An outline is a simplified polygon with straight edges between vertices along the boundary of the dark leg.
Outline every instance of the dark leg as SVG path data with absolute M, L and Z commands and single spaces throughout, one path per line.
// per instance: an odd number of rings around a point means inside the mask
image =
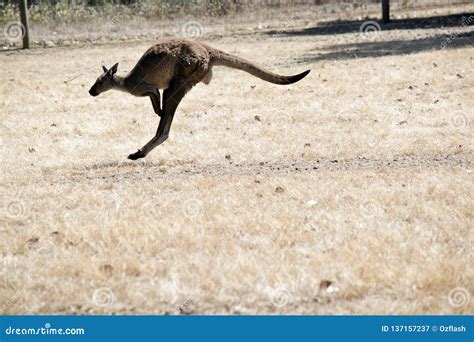
M 184 81 L 179 79 L 175 79 L 171 81 L 169 88 L 164 91 L 163 100 L 163 113 L 156 134 L 149 142 L 136 152 L 128 156 L 129 159 L 134 160 L 145 157 L 149 152 L 162 143 L 168 138 L 171 125 L 175 112 L 180 102 L 186 93 L 191 87 L 191 86 Z
M 146 82 L 142 82 L 141 84 L 134 89 L 134 94 L 139 94 L 139 96 L 146 96 L 150 97 L 153 107 L 154 111 L 157 115 L 161 117 L 162 113 L 162 111 L 160 107 L 160 94 L 159 90 L 156 86 Z
M 158 94 L 152 94 L 154 93 L 148 94 L 151 100 L 153 107 L 155 113 L 160 117 L 162 116 L 163 112 L 160 107 L 160 95 L 158 90 L 157 89 Z

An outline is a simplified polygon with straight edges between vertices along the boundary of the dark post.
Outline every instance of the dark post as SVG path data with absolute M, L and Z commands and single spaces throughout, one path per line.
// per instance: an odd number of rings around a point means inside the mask
M 386 23 L 390 21 L 390 9 L 389 0 L 382 0 L 382 21 Z
M 29 32 L 28 15 L 27 0 L 19 0 L 19 4 L 20 12 L 21 22 L 25 31 L 23 33 L 23 48 L 25 49 L 29 49 L 30 47 L 29 36 Z

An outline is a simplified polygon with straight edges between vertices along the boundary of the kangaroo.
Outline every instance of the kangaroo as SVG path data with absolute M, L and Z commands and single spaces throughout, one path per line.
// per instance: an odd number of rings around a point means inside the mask
M 305 77 L 311 70 L 292 76 L 283 76 L 268 71 L 247 60 L 224 52 L 199 42 L 180 39 L 166 39 L 159 42 L 147 50 L 134 67 L 126 76 L 116 76 L 118 62 L 109 69 L 102 65 L 103 72 L 89 90 L 90 96 L 95 96 L 112 89 L 123 91 L 139 97 L 149 97 L 155 113 L 161 118 L 155 136 L 138 151 L 129 155 L 128 159 L 135 160 L 145 157 L 149 152 L 162 143 L 168 138 L 173 117 L 180 102 L 188 91 L 199 82 L 209 84 L 212 77 L 212 67 L 217 66 L 224 66 L 241 70 L 268 82 L 281 85 L 286 85 L 294 83 Z M 160 103 L 160 89 L 163 89 L 162 107 Z

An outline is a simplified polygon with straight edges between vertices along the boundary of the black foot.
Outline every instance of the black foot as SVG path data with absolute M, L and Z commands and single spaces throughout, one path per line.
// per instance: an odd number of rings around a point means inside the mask
M 142 158 L 146 157 L 145 156 L 142 152 L 143 151 L 138 150 L 138 151 L 134 153 L 129 155 L 128 158 L 128 159 L 132 160 L 136 160 Z

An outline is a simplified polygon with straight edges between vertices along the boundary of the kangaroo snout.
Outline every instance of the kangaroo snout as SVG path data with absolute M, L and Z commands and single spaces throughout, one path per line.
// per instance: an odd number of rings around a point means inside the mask
M 95 87 L 91 87 L 89 91 L 89 94 L 94 97 L 98 95 L 97 91 L 93 88 Z

